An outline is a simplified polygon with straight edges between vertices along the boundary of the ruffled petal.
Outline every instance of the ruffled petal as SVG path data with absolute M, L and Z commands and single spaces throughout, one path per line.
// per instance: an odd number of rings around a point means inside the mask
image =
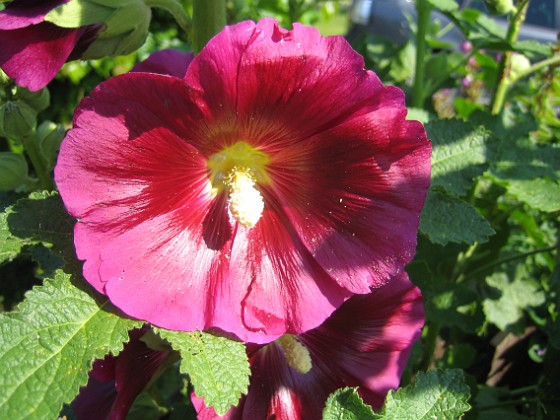
M 250 356 L 251 368 L 251 382 L 247 396 L 242 399 L 237 407 L 232 408 L 224 418 L 232 419 L 275 418 L 279 420 L 310 419 L 321 418 L 321 414 L 329 394 L 344 386 L 358 386 L 360 394 L 366 402 L 377 408 L 381 406 L 389 389 L 397 388 L 413 344 L 420 337 L 424 316 L 420 291 L 409 282 L 407 275 L 401 275 L 389 284 L 367 295 L 354 296 L 344 304 L 320 327 L 298 336 L 298 340 L 307 348 L 311 356 L 313 366 L 307 374 L 298 373 L 288 365 L 280 348 L 272 344 L 258 350 Z M 212 409 L 205 406 L 202 399 L 194 395 L 192 399 L 200 419 L 208 420 L 219 418 Z
M 43 22 L 46 15 L 53 9 L 71 0 L 45 0 L 40 2 L 33 0 L 14 0 L 8 4 L 5 10 L 0 12 L 0 30 L 9 30 L 18 29 L 38 24 Z M 4 47 L 3 42 L 1 47 Z
M 404 94 L 396 88 L 384 86 L 373 72 L 364 70 L 363 59 L 340 37 L 321 37 L 315 29 L 296 24 L 291 32 L 281 29 L 273 19 L 263 19 L 257 23 L 245 22 L 226 28 L 209 43 L 188 69 L 185 81 L 200 90 L 209 123 L 223 128 L 209 141 L 207 154 L 211 154 L 242 139 L 267 154 L 271 160 L 267 170 L 272 182 L 259 187 L 265 196 L 265 208 L 277 212 L 283 223 L 291 225 L 288 230 L 307 250 L 319 266 L 335 282 L 354 293 L 364 293 L 386 282 L 412 259 L 415 251 L 419 217 L 429 184 L 431 145 L 421 124 L 406 120 Z M 238 136 L 223 134 L 233 132 Z
M 135 65 L 132 71 L 135 72 L 147 72 L 173 76 L 180 78 L 184 78 L 187 69 L 194 57 L 194 54 L 171 49 L 164 49 L 156 52 L 152 54 L 145 60 Z

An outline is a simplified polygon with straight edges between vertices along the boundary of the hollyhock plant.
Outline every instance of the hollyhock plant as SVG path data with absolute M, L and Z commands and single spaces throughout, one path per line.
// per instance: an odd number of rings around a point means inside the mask
M 145 334 L 150 332 L 149 328 L 145 327 L 141 329 L 129 331 L 130 340 L 118 356 L 107 355 L 104 359 L 96 360 L 89 374 L 88 384 L 80 389 L 80 392 L 71 405 L 78 420 L 92 419 L 99 420 L 109 419 L 114 420 L 125 419 L 134 401 L 138 395 L 151 380 L 167 359 L 173 353 L 163 350 L 155 350 L 148 347 L 142 339 Z
M 254 346 L 248 351 L 251 365 L 251 380 L 247 396 L 243 397 L 238 406 L 230 409 L 224 418 L 231 419 L 274 419 L 279 420 L 320 419 L 329 394 L 345 386 L 358 386 L 360 394 L 364 400 L 375 408 L 381 407 L 389 389 L 397 388 L 413 344 L 420 338 L 424 315 L 420 291 L 412 285 L 405 274 L 389 285 L 376 290 L 372 294 L 354 296 L 333 313 L 320 327 L 297 336 L 284 336 L 267 346 Z M 193 401 L 200 420 L 220 419 L 213 409 L 205 406 L 203 399 L 193 396 Z
M 95 39 L 97 32 L 101 29 L 100 25 L 88 25 L 77 28 L 62 28 L 45 21 L 45 17 L 50 11 L 63 4 L 69 0 L 52 0 L 42 1 L 14 0 L 8 4 L 5 10 L 0 12 L 0 68 L 20 86 L 25 87 L 32 91 L 37 91 L 43 88 L 56 76 L 63 64 L 67 61 L 79 58 L 81 54 Z
M 191 62 L 183 78 L 151 73 L 130 73 L 107 80 L 82 101 L 75 113 L 73 125 L 62 144 L 54 177 L 68 212 L 78 219 L 75 229 L 75 244 L 87 281 L 128 315 L 168 329 L 187 330 L 218 328 L 248 342 L 267 343 L 287 333 L 298 334 L 318 326 L 352 294 L 365 294 L 382 285 L 401 272 L 414 255 L 419 217 L 429 184 L 431 147 L 421 123 L 407 120 L 403 91 L 384 85 L 342 37 L 323 37 L 314 29 L 296 23 L 292 31 L 281 29 L 273 19 L 263 19 L 257 23 L 248 21 L 224 28 Z

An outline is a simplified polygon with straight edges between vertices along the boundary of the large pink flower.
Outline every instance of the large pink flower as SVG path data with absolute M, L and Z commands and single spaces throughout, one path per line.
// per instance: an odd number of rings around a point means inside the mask
M 232 420 L 273 419 L 279 420 L 320 419 L 329 394 L 345 386 L 359 386 L 359 392 L 366 402 L 378 408 L 382 405 L 388 390 L 397 388 L 414 342 L 420 338 L 424 315 L 420 291 L 409 282 L 408 277 L 404 275 L 369 295 L 354 296 L 333 313 L 320 327 L 296 337 L 284 337 L 273 343 L 250 350 L 251 378 L 248 394 L 224 416 Z M 205 406 L 203 399 L 192 396 L 199 420 L 219 419 L 213 409 Z
M 78 219 L 74 236 L 78 257 L 85 261 L 84 277 L 127 314 L 169 329 L 191 330 L 217 327 L 247 341 L 265 344 L 286 333 L 297 334 L 318 326 L 351 295 L 368 293 L 401 272 L 414 255 L 419 217 L 429 184 L 431 145 L 420 122 L 405 120 L 404 94 L 397 88 L 384 86 L 373 72 L 365 70 L 363 60 L 341 37 L 321 37 L 316 30 L 296 23 L 292 31 L 281 29 L 273 19 L 265 19 L 257 23 L 247 21 L 224 29 L 193 59 L 184 78 L 148 73 L 131 73 L 108 80 L 93 91 L 76 110 L 73 125 L 61 147 L 55 178 L 68 211 Z
M 27 88 L 32 91 L 36 91 L 46 86 L 56 75 L 66 61 L 78 58 L 83 51 L 93 42 L 100 26 L 96 25 L 82 27 L 74 29 L 61 28 L 43 20 L 50 11 L 70 0 L 48 0 L 44 1 L 14 0 L 8 4 L 5 10 L 0 12 L 0 68 L 19 85 Z

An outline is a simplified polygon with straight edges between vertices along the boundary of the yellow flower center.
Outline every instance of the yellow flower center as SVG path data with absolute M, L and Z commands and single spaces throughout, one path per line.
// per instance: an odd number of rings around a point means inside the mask
M 305 346 L 299 342 L 295 336 L 288 334 L 286 334 L 277 339 L 276 343 L 281 347 L 285 355 L 288 365 L 298 372 L 304 374 L 308 373 L 312 367 L 312 361 L 309 352 Z
M 270 183 L 266 170 L 269 159 L 267 155 L 254 148 L 245 142 L 240 141 L 211 156 L 208 161 L 208 166 L 210 173 L 210 181 L 216 193 L 226 190 L 229 196 L 228 205 L 231 215 L 244 227 L 254 227 L 261 216 L 264 209 L 264 201 L 256 185 Z

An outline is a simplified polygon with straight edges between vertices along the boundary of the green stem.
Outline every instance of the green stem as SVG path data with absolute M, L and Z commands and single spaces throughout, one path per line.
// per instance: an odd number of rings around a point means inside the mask
M 424 342 L 424 353 L 419 365 L 419 370 L 426 371 L 430 368 L 432 361 L 441 327 L 439 323 L 434 322 L 424 327 L 427 331 L 426 336 Z
M 192 43 L 194 53 L 198 54 L 210 39 L 221 30 L 226 24 L 226 0 L 193 0 L 193 20 Z
M 416 6 L 418 15 L 417 20 L 416 49 L 416 57 L 415 74 L 412 101 L 412 106 L 418 108 L 423 108 L 424 98 L 425 94 L 424 90 L 425 74 L 425 59 L 427 48 L 426 38 L 430 17 L 431 6 L 428 0 L 416 0 Z
M 521 72 L 514 78 L 509 81 L 509 85 L 513 85 L 521 79 L 545 67 L 554 65 L 560 63 L 560 55 L 556 55 L 554 56 L 536 63 L 526 70 Z
M 482 266 L 475 270 L 474 270 L 463 278 L 462 277 L 462 281 L 468 280 L 493 267 L 498 266 L 505 263 L 540 253 L 552 251 L 556 248 L 556 245 L 542 248 L 527 252 L 518 254 L 495 261 Z
M 509 75 L 511 64 L 511 57 L 513 53 L 511 50 L 506 50 L 503 54 L 499 64 L 498 73 L 498 82 L 491 106 L 491 114 L 496 115 L 500 114 L 503 108 L 507 91 L 510 84 Z M 516 41 L 520 30 L 525 18 L 527 10 L 529 4 L 529 0 L 522 0 L 514 16 L 509 25 L 506 37 L 506 43 L 510 46 Z
M 509 395 L 512 396 L 522 395 L 526 393 L 532 392 L 536 392 L 538 390 L 538 386 L 536 385 L 530 385 L 532 386 L 528 386 L 511 390 L 509 391 Z
M 526 399 L 524 398 L 516 400 L 512 400 L 504 401 L 493 404 L 484 405 L 477 407 L 478 411 L 485 411 L 490 410 L 501 407 L 508 406 L 513 406 L 518 405 L 527 404 L 540 401 L 538 400 L 540 399 L 536 397 L 534 398 Z
M 175 0 L 143 0 L 147 7 L 155 7 L 163 9 L 167 11 L 172 14 L 177 22 L 185 32 L 189 32 L 191 24 L 190 19 L 183 6 L 179 1 Z
M 33 135 L 25 136 L 20 138 L 21 141 L 34 169 L 36 175 L 39 180 L 39 188 L 43 190 L 54 190 L 55 188 L 53 180 L 44 164 L 39 152 L 36 147 Z

